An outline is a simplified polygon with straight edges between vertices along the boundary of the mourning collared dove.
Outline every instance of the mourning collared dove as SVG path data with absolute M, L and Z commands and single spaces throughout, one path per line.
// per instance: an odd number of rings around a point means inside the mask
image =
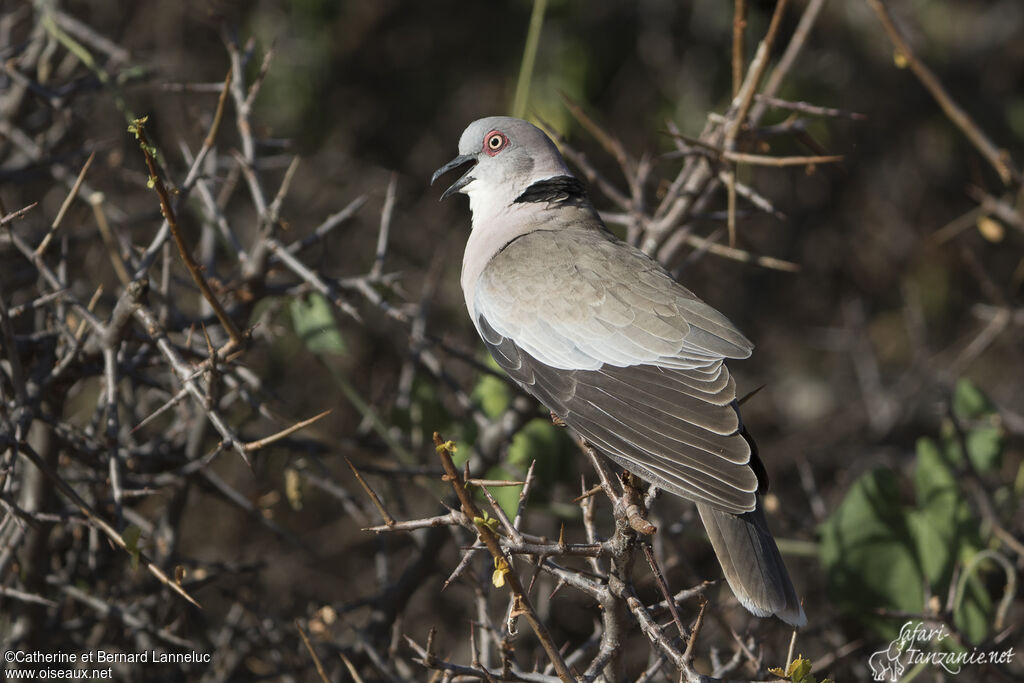
M 796 627 L 807 621 L 765 518 L 761 498 L 767 487 L 767 474 L 740 420 L 735 384 L 723 359 L 749 357 L 754 346 L 724 316 L 674 280 L 656 261 L 611 234 L 595 211 L 581 182 L 570 172 L 553 142 L 533 124 L 509 117 L 490 117 L 471 122 L 460 138 L 457 157 L 436 172 L 431 182 L 453 169 L 472 163 L 472 167 L 442 194 L 443 199 L 457 192 L 469 195 L 473 223 L 464 256 L 461 278 L 467 309 L 490 354 L 510 376 L 596 449 L 639 477 L 695 503 L 732 591 L 743 605 L 757 616 L 775 615 Z

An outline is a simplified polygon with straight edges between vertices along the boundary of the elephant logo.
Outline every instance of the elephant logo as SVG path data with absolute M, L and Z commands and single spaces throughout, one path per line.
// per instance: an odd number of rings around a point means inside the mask
M 874 652 L 869 658 L 868 662 L 872 672 L 873 681 L 889 681 L 894 683 L 901 678 L 906 668 L 900 659 L 903 653 L 906 641 L 900 637 L 890 643 L 888 648 Z

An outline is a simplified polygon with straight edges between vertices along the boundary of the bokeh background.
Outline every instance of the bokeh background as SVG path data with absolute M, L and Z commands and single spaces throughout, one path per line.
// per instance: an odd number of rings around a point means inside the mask
M 252 439 L 330 408 L 328 418 L 254 455 L 252 469 L 227 451 L 202 470 L 130 499 L 144 541 L 168 571 L 183 566 L 202 611 L 189 607 L 81 525 L 54 521 L 74 506 L 57 494 L 31 514 L 51 514 L 33 549 L 13 529 L 26 521 L 4 508 L 0 585 L 53 600 L 47 607 L 0 592 L 0 638 L 7 649 L 134 651 L 150 632 L 61 592 L 67 583 L 213 652 L 216 665 L 117 668 L 122 680 L 319 680 L 292 621 L 302 620 L 335 681 L 352 677 L 339 652 L 365 680 L 430 679 L 401 635 L 423 643 L 436 626 L 439 651 L 467 663 L 469 623 L 485 605 L 500 628 L 504 598 L 486 594 L 491 567 L 481 558 L 471 580 L 440 590 L 467 539 L 442 531 L 376 535 L 360 530 L 381 521 L 344 459 L 350 459 L 401 520 L 443 513 L 431 432 L 456 439 L 489 474 L 518 478 L 533 458 L 541 474 L 525 522 L 534 532 L 583 539 L 576 505 L 585 459 L 529 403 L 497 447 L 482 448 L 480 414 L 499 415 L 516 393 L 481 368 L 484 358 L 463 306 L 457 278 L 470 218 L 465 199 L 439 203 L 430 173 L 455 155 L 459 133 L 474 118 L 511 112 L 533 5 L 529 2 L 185 1 L 3 0 L 0 11 L 0 215 L 40 202 L 0 232 L 0 275 L 5 306 L 23 305 L 48 289 L 3 231 L 39 244 L 90 152 L 96 155 L 86 180 L 104 199 L 109 221 L 125 254 L 149 243 L 160 224 L 159 207 L 127 118 L 148 115 L 148 129 L 171 183 L 180 183 L 209 128 L 230 63 L 225 41 L 242 45 L 247 83 L 262 82 L 250 114 L 262 180 L 271 199 L 296 154 L 301 159 L 279 211 L 281 241 L 300 239 L 361 195 L 367 199 L 349 221 L 304 252 L 305 262 L 335 280 L 364 276 L 372 267 L 389 183 L 395 183 L 383 283 L 373 284 L 388 304 L 414 313 L 419 330 L 358 293 L 343 290 L 358 318 L 274 277 L 246 322 L 256 325 L 255 342 L 237 362 L 258 381 L 256 408 L 235 405 L 225 414 Z M 870 653 L 885 648 L 907 618 L 936 613 L 964 637 L 961 646 L 1000 651 L 1020 641 L 1024 402 L 1024 230 L 1019 179 L 1005 184 L 899 58 L 868 2 L 827 2 L 778 96 L 842 111 L 838 116 L 801 116 L 820 152 L 844 156 L 836 165 L 741 169 L 740 177 L 774 204 L 779 216 L 743 208 L 736 246 L 799 265 L 792 273 L 692 251 L 674 265 L 682 282 L 731 318 L 758 346 L 752 358 L 732 366 L 742 393 L 764 387 L 743 409 L 772 478 L 771 521 L 810 617 L 796 649 L 838 680 L 866 680 Z M 571 114 L 566 96 L 632 153 L 655 159 L 652 199 L 680 169 L 667 121 L 696 139 L 711 112 L 724 112 L 732 98 L 732 4 L 715 2 L 549 0 L 544 16 L 525 113 L 556 128 L 610 182 L 623 183 L 617 163 Z M 894 4 L 891 11 L 916 53 L 981 129 L 1018 164 L 1024 157 L 1024 6 L 1016 0 L 921 1 Z M 84 302 L 103 284 L 96 311 L 109 317 L 121 289 L 89 204 L 73 203 L 60 229 L 67 287 Z M 655 511 L 667 576 L 677 590 L 720 575 L 689 505 L 661 497 Z M 778 622 L 756 620 L 716 586 L 699 662 L 735 646 L 728 629 L 755 636 L 768 666 L 783 666 L 790 635 Z M 261 226 L 231 153 L 241 144 L 229 102 L 209 177 L 214 190 L 235 184 L 221 208 L 243 246 L 258 239 Z M 230 292 L 241 272 L 193 199 L 180 209 L 184 231 L 202 251 L 205 270 Z M 565 589 L 542 608 L 559 640 L 578 646 L 593 632 L 594 606 Z M 66 387 L 58 419 L 89 429 L 102 387 L 100 367 L 87 365 Z M 111 512 L 100 465 L 58 443 L 59 467 L 99 511 Z M 747 56 L 765 31 L 775 3 L 751 0 L 747 17 Z M 689 228 L 724 241 L 725 194 Z M 181 310 L 199 314 L 200 300 L 177 260 L 172 268 Z M 91 56 L 93 67 L 46 26 L 50 11 Z M 185 456 L 170 446 L 170 460 L 209 453 L 219 436 L 204 428 Z M 3 481 L 3 500 L 17 503 L 30 462 Z M 782 19 L 780 45 L 791 36 L 807 3 L 797 0 Z M 5 443 L 14 438 L 15 391 L 5 379 Z M 762 154 L 810 154 L 799 142 L 782 136 Z M 525 667 L 538 650 L 524 624 L 515 655 Z M 198 419 L 185 403 L 160 425 L 173 445 L 176 420 Z M 984 671 L 986 681 L 1022 675 L 1020 661 Z M 28 315 L 12 319 L 21 345 L 33 342 Z M 425 368 L 414 344 L 430 347 L 440 368 Z M 645 649 L 627 663 L 630 680 L 647 666 Z M 761 125 L 784 124 L 794 113 L 771 109 Z M 163 525 L 174 528 L 173 550 L 158 547 Z M 747 663 L 733 677 L 765 676 Z M 922 681 L 949 675 L 928 665 Z M 615 208 L 596 191 L 598 209 Z

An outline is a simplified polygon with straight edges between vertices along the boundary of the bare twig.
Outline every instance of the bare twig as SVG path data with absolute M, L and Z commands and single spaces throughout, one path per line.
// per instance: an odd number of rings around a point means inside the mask
M 0 226 L 6 225 L 22 217 L 38 205 L 38 201 L 33 203 L 0 217 Z
M 977 125 L 971 116 L 955 102 L 932 71 L 918 58 L 893 20 L 882 0 L 865 0 L 878 17 L 885 31 L 897 52 L 933 97 L 948 117 L 961 131 L 996 171 L 1004 184 L 1014 183 L 1020 186 L 1024 180 L 1006 150 L 998 149 Z
M 145 119 L 135 120 L 131 130 L 137 137 L 144 155 L 149 172 L 149 177 L 159 197 L 162 213 L 169 226 L 181 257 L 194 281 L 228 333 L 234 346 L 243 345 L 243 337 L 214 294 L 202 273 L 199 265 L 192 256 L 177 223 L 168 192 L 159 175 L 152 147 L 145 134 Z
M 329 678 L 309 638 L 298 619 L 294 622 L 296 628 L 300 635 L 302 640 L 314 663 L 318 675 L 323 683 L 329 683 Z
M 732 93 L 734 97 L 738 94 L 742 84 L 744 56 L 744 47 L 743 38 L 746 27 L 746 0 L 735 0 L 733 13 L 732 66 Z
M 397 184 L 397 174 L 393 172 L 390 177 L 381 214 L 380 224 L 374 262 L 370 272 L 370 277 L 376 279 L 381 276 L 386 255 L 391 224 L 395 201 Z
M 25 443 L 18 443 L 17 447 L 21 453 L 30 459 L 50 480 L 79 510 L 94 526 L 103 532 L 114 545 L 125 551 L 130 555 L 136 556 L 149 572 L 163 584 L 196 607 L 200 607 L 199 603 L 179 585 L 169 577 L 143 553 L 136 548 L 130 548 L 120 534 L 104 520 L 96 514 L 88 504 L 33 450 Z
M 395 521 L 387 511 L 379 497 L 376 493 L 363 478 L 361 474 L 350 460 L 347 458 L 345 459 L 357 480 L 363 488 L 384 520 L 387 526 L 395 525 Z
M 496 563 L 508 563 L 497 536 L 487 524 L 483 523 L 481 514 L 467 491 L 451 458 L 452 445 L 444 441 L 435 431 L 434 441 L 437 452 L 446 471 L 446 475 L 461 503 L 465 514 L 473 520 L 477 527 L 479 536 L 493 556 Z M 555 668 L 559 679 L 566 683 L 575 679 L 568 669 L 558 648 L 553 642 L 546 626 L 538 617 L 515 571 L 510 568 L 503 575 L 516 599 L 517 609 L 526 617 Z
M 36 249 L 37 255 L 42 255 L 45 251 L 68 209 L 80 190 L 86 174 L 95 156 L 95 150 L 90 154 L 77 177 L 75 182 L 62 204 L 47 233 Z
M 318 421 L 332 412 L 332 410 L 328 409 L 312 417 L 294 424 L 272 435 L 244 444 L 244 449 L 249 452 L 257 450 L 282 439 Z

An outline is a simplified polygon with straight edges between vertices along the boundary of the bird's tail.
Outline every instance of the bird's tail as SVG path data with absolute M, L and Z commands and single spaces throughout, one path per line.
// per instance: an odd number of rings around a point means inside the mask
M 775 542 L 768 528 L 761 500 L 759 495 L 756 510 L 740 515 L 734 515 L 703 504 L 696 505 L 728 583 L 738 600 L 753 614 L 764 617 L 773 614 L 797 628 L 806 624 L 806 617 Z

